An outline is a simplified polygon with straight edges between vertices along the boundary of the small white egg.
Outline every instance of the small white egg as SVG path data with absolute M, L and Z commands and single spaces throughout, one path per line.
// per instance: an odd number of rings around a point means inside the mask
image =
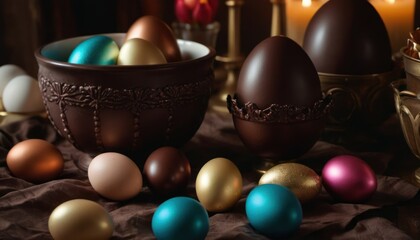
M 22 75 L 14 78 L 5 86 L 3 93 L 3 105 L 6 111 L 16 113 L 26 113 L 39 112 L 45 110 L 42 100 L 42 98 L 38 83 L 35 79 L 30 76 L 26 75 Z
M 0 97 L 2 97 L 2 94 L 5 87 L 9 82 L 11 80 L 15 77 L 20 75 L 24 75 L 26 74 L 24 70 L 17 66 L 12 64 L 7 64 L 0 67 Z

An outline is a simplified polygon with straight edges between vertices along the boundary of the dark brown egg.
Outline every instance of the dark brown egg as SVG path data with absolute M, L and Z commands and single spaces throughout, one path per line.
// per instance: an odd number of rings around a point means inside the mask
M 146 179 L 147 184 L 152 191 L 161 195 L 167 196 L 180 194 L 187 186 L 191 172 L 190 164 L 183 152 L 173 147 L 161 147 L 152 152 L 147 159 L 144 165 L 143 174 Z
M 165 57 L 168 62 L 173 62 L 181 60 L 181 55 L 180 50 L 175 37 L 171 29 L 167 24 L 157 17 L 153 16 L 143 16 L 137 20 L 132 24 L 127 32 L 125 41 L 134 38 L 140 38 L 148 41 L 157 46 L 161 50 Z
M 300 46 L 292 40 L 283 36 L 275 36 L 266 39 L 256 46 L 245 60 L 239 76 L 236 97 L 228 99 L 228 107 L 233 116 L 235 127 L 241 139 L 247 147 L 261 157 L 277 159 L 289 159 L 301 155 L 310 149 L 319 137 L 324 127 L 324 118 L 326 103 L 322 97 L 319 78 L 316 69 L 308 56 Z
M 380 73 L 391 71 L 393 67 L 391 46 L 386 28 L 379 14 L 367 0 L 330 0 L 319 9 L 310 21 L 306 30 L 303 43 L 303 47 L 310 57 L 315 65 L 318 72 L 325 73 L 357 75 Z

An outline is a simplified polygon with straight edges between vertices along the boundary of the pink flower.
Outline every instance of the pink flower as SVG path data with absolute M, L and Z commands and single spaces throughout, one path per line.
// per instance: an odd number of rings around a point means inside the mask
M 219 4 L 218 0 L 175 0 L 175 14 L 178 20 L 179 21 L 185 23 L 196 23 L 202 25 L 208 24 L 214 21 L 215 16 L 217 12 L 218 4 Z

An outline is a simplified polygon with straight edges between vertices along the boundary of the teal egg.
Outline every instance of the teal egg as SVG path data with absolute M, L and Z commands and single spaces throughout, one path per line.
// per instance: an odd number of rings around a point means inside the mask
M 174 197 L 163 202 L 156 210 L 152 218 L 152 229 L 155 236 L 158 240 L 180 239 L 185 240 L 196 240 L 205 239 L 209 229 L 209 218 L 207 212 L 201 204 L 195 199 L 187 197 Z
M 87 39 L 78 44 L 71 53 L 68 59 L 69 63 L 77 64 L 98 65 L 114 65 L 116 64 L 119 52 L 119 48 L 115 41 L 111 38 L 106 36 L 95 36 Z
M 259 232 L 271 238 L 277 239 L 287 237 L 297 231 L 302 221 L 302 209 L 299 201 L 295 195 L 287 188 L 283 186 L 274 184 L 264 184 L 256 187 L 250 192 L 246 200 L 245 207 L 247 217 L 252 227 L 256 229 Z

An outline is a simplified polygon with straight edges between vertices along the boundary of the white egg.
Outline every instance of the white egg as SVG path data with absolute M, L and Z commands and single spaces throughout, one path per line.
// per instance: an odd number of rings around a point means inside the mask
M 11 64 L 7 64 L 0 67 L 0 97 L 1 97 L 5 87 L 9 82 L 11 80 L 17 76 L 22 75 L 26 75 L 25 71 L 19 67 L 15 65 Z
M 38 83 L 35 79 L 30 76 L 26 75 L 22 75 L 14 78 L 5 86 L 3 93 L 3 105 L 6 111 L 10 112 L 19 113 L 26 113 L 39 112 L 45 110 L 42 100 L 41 93 L 39 88 Z

